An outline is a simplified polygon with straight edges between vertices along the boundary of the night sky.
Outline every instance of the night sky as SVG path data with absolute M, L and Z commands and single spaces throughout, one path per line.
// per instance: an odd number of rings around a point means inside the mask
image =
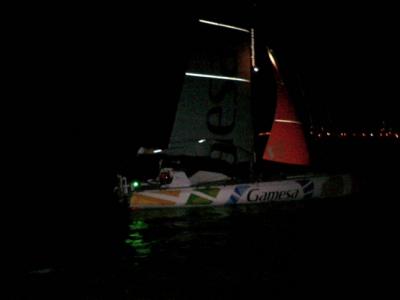
M 265 14 L 266 18 L 262 20 L 263 13 L 259 13 L 259 22 L 268 25 L 264 27 L 267 39 L 285 54 L 294 72 L 299 73 L 304 89 L 305 101 L 312 112 L 315 122 L 323 122 L 328 117 L 327 110 L 334 125 L 349 128 L 363 126 L 379 126 L 381 120 L 385 120 L 389 123 L 399 125 L 398 118 L 394 106 L 398 91 L 396 81 L 396 71 L 399 67 L 399 60 L 396 54 L 398 50 L 396 44 L 396 20 L 393 9 L 389 7 L 363 4 L 351 6 L 336 2 L 331 4 L 317 5 L 283 5 Z M 267 11 L 268 5 L 257 11 Z
M 154 126 L 159 129 L 161 140 L 168 133 L 172 116 L 181 86 L 186 56 L 190 50 L 191 23 L 203 14 L 246 22 L 250 13 L 255 16 L 250 20 L 255 23 L 258 45 L 262 51 L 265 45 L 274 48 L 294 85 L 300 86 L 304 95 L 298 102 L 310 113 L 315 123 L 330 121 L 336 126 L 352 127 L 369 126 L 380 126 L 382 119 L 395 126 L 400 124 L 394 107 L 398 93 L 396 75 L 399 67 L 398 48 L 395 44 L 396 22 L 393 8 L 363 4 L 352 8 L 336 2 L 331 5 L 293 5 L 283 1 L 278 5 L 260 4 L 248 10 L 217 4 L 200 1 L 184 5 L 163 4 L 157 8 L 150 4 L 141 4 L 127 11 L 118 7 L 56 7 L 53 14 L 42 13 L 21 15 L 13 23 L 18 28 L 11 44 L 15 67 L 13 71 L 21 84 L 17 84 L 15 90 L 18 100 L 13 102 L 24 116 L 20 122 L 42 123 L 40 130 L 78 130 L 102 135 L 106 132 L 120 141 L 127 133 L 146 139 L 148 129 Z M 155 113 L 156 106 L 160 112 Z
M 186 58 L 190 50 L 191 30 L 193 22 L 203 15 L 235 20 L 239 23 L 253 22 L 257 30 L 256 37 L 261 55 L 265 45 L 274 48 L 291 83 L 304 94 L 295 101 L 315 123 L 347 128 L 379 127 L 384 119 L 389 126 L 398 127 L 399 123 L 395 106 L 398 93 L 397 82 L 399 64 L 394 9 L 383 5 L 377 6 L 365 4 L 353 7 L 338 3 L 322 5 L 290 4 L 283 1 L 279 5 L 259 4 L 248 9 L 237 9 L 229 3 L 229 9 L 221 1 L 216 4 L 199 1 L 189 4 L 163 5 L 141 4 L 131 8 L 97 6 L 93 7 L 54 7 L 51 14 L 37 7 L 33 11 L 29 7 L 16 9 L 15 17 L 8 25 L 10 35 L 9 52 L 10 72 L 8 78 L 13 92 L 9 94 L 7 114 L 12 121 L 5 124 L 11 137 L 17 142 L 19 150 L 35 145 L 26 155 L 36 152 L 39 156 L 46 152 L 56 160 L 61 156 L 68 160 L 70 150 L 80 154 L 81 149 L 87 149 L 87 153 L 101 153 L 98 157 L 121 157 L 134 152 L 137 146 L 156 143 L 161 146 L 167 143 L 182 82 Z
M 176 23 L 188 24 L 188 19 L 195 19 L 204 15 L 228 20 L 232 19 L 239 24 L 254 23 L 257 36 L 259 55 L 263 55 L 264 45 L 272 47 L 280 58 L 292 87 L 302 90 L 303 96 L 296 98 L 297 104 L 311 114 L 313 123 L 348 129 L 378 128 L 384 119 L 387 126 L 400 127 L 395 107 L 398 92 L 396 80 L 396 74 L 399 67 L 398 48 L 396 44 L 396 18 L 394 9 L 383 4 L 379 6 L 365 4 L 352 7 L 338 1 L 333 4 L 318 5 L 304 3 L 294 5 L 285 0 L 273 5 L 261 2 L 246 10 L 229 3 L 230 10 L 222 4 L 199 4 L 182 8 L 185 13 L 173 18 Z M 178 65 L 171 65 L 170 57 L 179 63 L 181 56 L 181 51 L 189 51 L 190 32 L 181 31 L 179 27 L 171 27 L 171 14 L 166 14 L 156 22 L 160 24 L 160 31 L 150 31 L 151 36 L 158 36 L 164 41 L 151 49 L 157 49 L 152 57 L 157 59 L 151 61 L 155 69 L 163 69 L 172 71 L 179 70 Z M 159 49 L 163 53 L 161 57 L 157 55 Z M 148 45 L 155 43 L 159 39 L 154 39 Z

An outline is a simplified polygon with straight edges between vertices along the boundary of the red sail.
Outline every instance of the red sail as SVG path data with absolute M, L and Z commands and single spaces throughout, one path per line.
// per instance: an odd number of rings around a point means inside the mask
M 271 52 L 269 52 L 270 59 L 273 65 L 275 78 L 277 85 L 277 103 L 275 116 L 270 135 L 264 151 L 263 158 L 265 160 L 287 164 L 300 165 L 309 165 L 309 153 L 304 134 L 303 127 L 297 116 L 293 105 L 289 97 L 288 92 L 279 73 L 279 70 Z

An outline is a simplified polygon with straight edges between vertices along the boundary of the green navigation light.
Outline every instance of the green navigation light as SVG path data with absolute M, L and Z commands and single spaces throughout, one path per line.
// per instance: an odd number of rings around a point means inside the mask
M 132 181 L 131 184 L 131 188 L 134 190 L 139 188 L 140 186 L 140 182 L 135 180 L 136 181 Z

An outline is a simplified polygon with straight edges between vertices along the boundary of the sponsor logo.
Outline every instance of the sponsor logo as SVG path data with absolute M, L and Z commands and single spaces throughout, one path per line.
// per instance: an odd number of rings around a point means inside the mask
M 257 188 L 250 190 L 247 195 L 247 201 L 250 202 L 262 202 L 275 201 L 286 200 L 297 199 L 300 193 L 298 189 L 287 190 L 279 191 L 264 191 Z
M 236 204 L 239 200 L 242 195 L 246 192 L 249 187 L 248 185 L 239 185 L 235 187 L 233 192 L 229 198 L 227 203 L 225 204 L 229 205 L 232 204 Z
M 297 183 L 299 183 L 301 186 L 304 194 L 303 199 L 307 199 L 312 198 L 314 190 L 314 184 L 312 180 L 298 180 Z

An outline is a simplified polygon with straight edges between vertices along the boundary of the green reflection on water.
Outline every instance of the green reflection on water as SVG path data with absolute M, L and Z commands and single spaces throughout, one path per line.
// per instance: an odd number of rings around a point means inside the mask
M 142 220 L 134 220 L 129 226 L 131 230 L 137 230 L 146 229 L 148 228 L 148 224 L 146 223 Z
M 125 239 L 125 243 L 131 246 L 135 251 L 138 257 L 146 257 L 150 255 L 151 253 L 151 243 L 145 241 L 141 232 L 138 231 L 145 229 L 146 229 L 150 226 L 142 220 L 135 220 L 129 226 L 131 232 L 129 234 L 129 238 Z

